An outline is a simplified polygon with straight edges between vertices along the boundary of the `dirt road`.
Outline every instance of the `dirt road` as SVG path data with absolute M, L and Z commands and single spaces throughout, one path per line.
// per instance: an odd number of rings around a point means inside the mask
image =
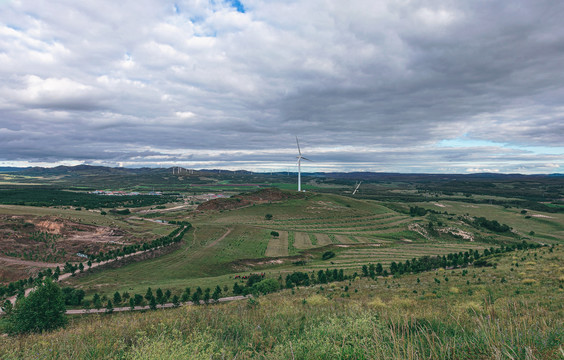
M 107 311 L 104 307 L 100 309 L 79 309 L 67 310 L 65 314 L 72 315 L 85 314 L 104 313 Z M 131 307 L 117 307 L 113 309 L 113 312 L 138 311 L 145 310 L 150 310 L 150 306 L 136 306 L 132 309 Z M 246 296 L 236 296 L 220 298 L 217 302 L 220 303 L 234 301 L 243 300 L 251 297 L 251 294 Z M 157 306 L 158 309 L 165 308 L 173 308 L 175 304 L 171 303 L 167 303 L 162 306 L 160 305 Z M 190 301 L 180 304 L 180 306 L 190 306 L 195 304 Z M 216 303 L 212 300 L 210 300 L 210 304 Z M 204 302 L 200 300 L 200 304 L 204 304 Z
M 4 263 L 18 265 L 22 265 L 38 267 L 52 268 L 56 268 L 58 266 L 63 268 L 65 264 L 40 262 L 28 260 L 23 260 L 15 258 L 9 257 L 0 256 L 0 263 Z
M 233 229 L 234 228 L 228 228 L 226 232 L 220 237 L 209 244 L 205 247 L 206 249 L 214 246 L 224 239 L 230 234 Z

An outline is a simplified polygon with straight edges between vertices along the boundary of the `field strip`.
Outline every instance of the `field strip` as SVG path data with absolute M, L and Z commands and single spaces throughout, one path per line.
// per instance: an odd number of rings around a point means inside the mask
M 280 236 L 271 238 L 268 244 L 267 248 L 265 252 L 265 256 L 270 257 L 274 257 L 287 256 L 289 255 L 288 246 L 288 233 L 283 231 L 279 232 Z
M 380 239 L 378 239 L 365 237 L 353 235 L 348 235 L 349 237 L 351 236 L 355 238 L 357 242 L 362 243 L 388 243 L 391 241 Z
M 317 239 L 317 245 L 319 246 L 323 246 L 333 244 L 333 243 L 327 234 L 315 234 L 315 235 Z
M 376 227 L 380 225 L 383 226 L 388 225 L 388 226 L 402 223 L 408 221 L 412 221 L 411 217 L 400 216 L 391 218 L 384 220 L 391 220 L 382 222 L 376 221 L 366 221 L 350 223 L 343 222 L 329 223 L 303 224 L 304 223 L 296 224 L 280 224 L 280 226 L 286 227 L 290 227 L 298 229 L 313 229 L 311 230 L 320 229 L 346 229 L 363 228 Z
M 371 225 L 392 223 L 396 221 L 411 219 L 410 217 L 402 216 L 391 216 L 386 218 L 372 219 L 360 219 L 353 221 L 343 221 L 342 219 L 338 219 L 335 221 L 320 222 L 308 223 L 301 222 L 291 223 L 277 223 L 277 225 L 288 227 L 298 227 L 321 228 L 342 228 L 362 226 L 362 225 L 367 226 Z M 268 225 L 268 223 L 261 223 L 264 225 Z
M 321 217 L 313 218 L 315 217 L 305 218 L 297 218 L 279 219 L 275 219 L 274 222 L 279 223 L 286 223 L 290 222 L 303 223 L 310 222 L 325 223 L 333 221 L 336 222 L 347 222 L 347 220 L 351 222 L 362 221 L 366 220 L 379 219 L 393 216 L 397 216 L 397 213 L 391 212 L 391 211 L 386 213 L 371 215 L 365 215 L 341 216 Z
M 341 235 L 334 235 L 338 242 L 339 242 L 343 244 L 351 244 L 355 243 L 354 241 L 347 236 Z
M 296 232 L 294 236 L 295 240 L 294 243 L 294 247 L 298 249 L 308 249 L 313 247 L 313 245 L 310 240 L 308 233 Z

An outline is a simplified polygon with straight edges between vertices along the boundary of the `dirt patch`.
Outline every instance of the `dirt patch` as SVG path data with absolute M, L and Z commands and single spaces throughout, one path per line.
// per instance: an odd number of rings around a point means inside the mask
M 249 266 L 260 265 L 268 265 L 279 264 L 283 264 L 284 262 L 283 260 L 279 259 L 273 259 L 275 260 L 264 261 L 253 263 L 255 264 L 250 263 L 248 264 Z
M 430 237 L 426 229 L 422 226 L 419 224 L 413 223 L 408 225 L 408 230 L 416 232 L 423 236 L 426 239 L 430 239 Z
M 535 214 L 531 215 L 532 217 L 539 218 L 544 218 L 553 219 L 553 217 L 541 214 Z
M 68 237 L 68 242 L 78 242 L 101 243 L 107 243 L 114 244 L 123 245 L 126 243 L 121 241 L 123 236 L 123 232 L 119 230 L 106 227 L 99 227 L 94 229 L 94 231 L 76 233 Z
M 21 215 L 17 216 L 3 215 L 0 219 L 0 255 L 8 260 L 2 262 L 2 266 L 4 275 L 0 277 L 0 282 L 11 281 L 28 277 L 32 274 L 37 272 L 39 268 L 52 267 L 48 264 L 63 264 L 68 261 L 74 262 L 85 260 L 77 254 L 93 254 L 123 246 L 123 232 L 117 229 L 106 227 L 100 227 L 79 223 L 66 219 L 50 216 Z
M 443 208 L 447 207 L 446 206 L 446 205 L 438 203 L 433 203 L 433 205 Z
M 65 225 L 62 221 L 43 220 L 35 224 L 36 227 L 43 231 L 53 234 L 61 234 Z
M 461 229 L 449 227 L 450 228 L 446 228 L 438 229 L 439 232 L 449 234 L 455 237 L 470 241 L 474 241 L 474 235 L 471 233 L 461 230 Z

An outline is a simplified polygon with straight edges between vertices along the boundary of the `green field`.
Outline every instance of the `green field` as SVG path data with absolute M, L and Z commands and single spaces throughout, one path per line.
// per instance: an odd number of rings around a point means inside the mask
M 465 215 L 471 208 L 478 215 L 505 222 L 512 216 L 519 221 L 523 216 L 514 209 L 506 209 L 500 206 L 475 205 L 453 202 L 448 203 L 449 214 L 430 214 L 414 217 L 394 210 L 383 203 L 324 194 L 310 194 L 304 199 L 294 199 L 279 203 L 260 204 L 229 211 L 200 213 L 176 212 L 173 217 L 189 220 L 194 228 L 186 235 L 184 244 L 180 250 L 158 258 L 128 265 L 118 269 L 111 269 L 70 280 L 67 284 L 82 288 L 89 294 L 96 292 L 109 296 L 116 291 L 126 291 L 143 294 L 147 287 L 168 289 L 179 291 L 188 286 L 214 287 L 218 285 L 232 287 L 234 276 L 259 271 L 276 277 L 298 269 L 302 271 L 316 271 L 320 269 L 344 269 L 348 272 L 359 272 L 362 265 L 370 263 L 388 265 L 393 261 L 402 261 L 425 255 L 430 256 L 491 247 L 497 241 L 508 243 L 521 241 L 518 234 L 495 234 L 483 229 L 477 229 L 457 219 L 458 214 Z M 426 234 L 424 230 L 430 220 L 439 223 L 446 229 L 457 229 L 477 236 L 473 241 L 452 236 L 447 233 Z M 542 236 L 551 232 L 561 225 L 557 222 L 538 227 L 536 231 Z M 337 255 L 330 261 L 321 261 L 321 253 L 329 248 Z M 414 205 L 445 211 L 444 208 L 427 203 L 407 204 Z M 304 265 L 297 266 L 292 263 L 297 260 L 305 261 Z M 279 237 L 270 236 L 272 231 L 279 232 Z M 265 220 L 266 214 L 272 214 L 272 220 Z M 517 229 L 518 223 L 509 223 Z

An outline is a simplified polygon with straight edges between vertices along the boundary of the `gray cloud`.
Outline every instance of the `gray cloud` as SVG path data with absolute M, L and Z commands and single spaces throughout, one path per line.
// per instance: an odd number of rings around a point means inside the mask
M 0 163 L 77 161 L 91 163 L 141 165 L 176 164 L 259 169 L 293 167 L 294 135 L 299 134 L 309 155 L 317 160 L 312 169 L 448 172 L 492 171 L 515 172 L 561 172 L 564 167 L 562 144 L 564 129 L 564 71 L 564 29 L 560 24 L 564 5 L 550 1 L 517 1 L 502 3 L 479 1 L 435 1 L 409 2 L 352 0 L 346 4 L 333 1 L 242 1 L 244 14 L 230 2 L 178 1 L 98 1 L 91 3 L 61 0 L 29 2 L 3 2 L 0 7 Z M 450 147 L 440 146 L 442 140 L 454 140 Z M 485 145 L 478 142 L 487 141 L 502 145 Z

